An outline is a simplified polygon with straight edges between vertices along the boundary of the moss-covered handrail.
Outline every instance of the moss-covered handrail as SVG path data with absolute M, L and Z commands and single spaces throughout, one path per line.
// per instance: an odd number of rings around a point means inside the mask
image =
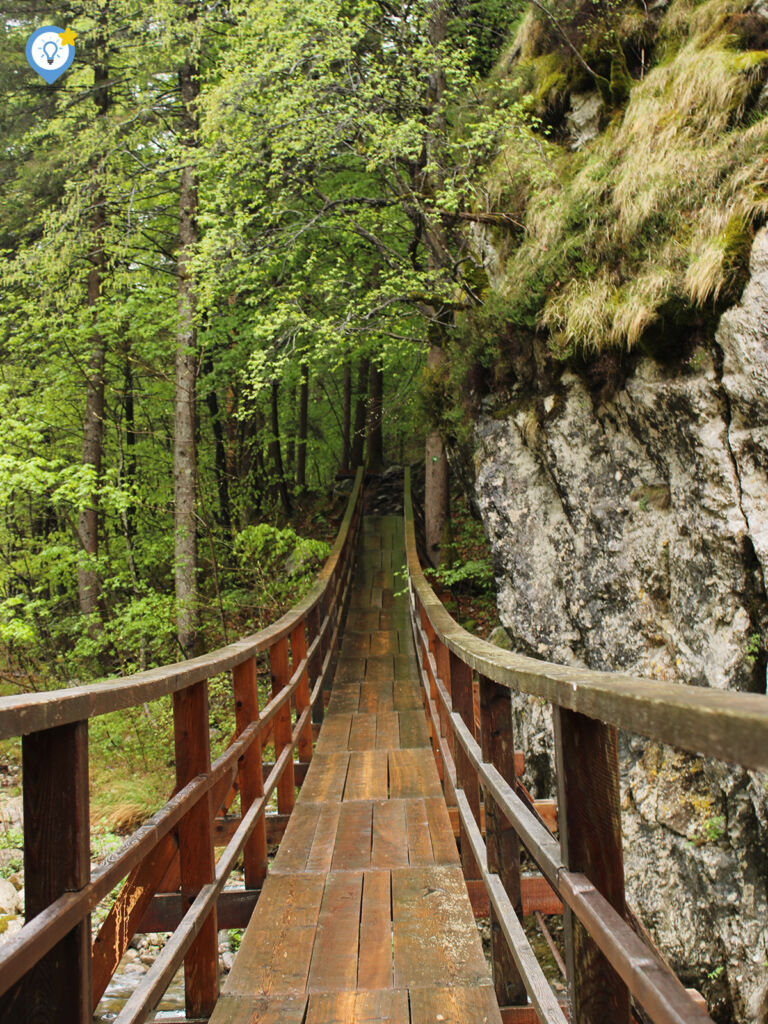
M 137 930 L 174 932 L 116 1019 L 121 1024 L 143 1023 L 154 1009 L 183 960 L 188 1018 L 208 1018 L 218 997 L 218 909 L 243 927 L 258 897 L 267 868 L 267 806 L 274 792 L 282 828 L 294 805 L 296 785 L 313 754 L 313 729 L 323 718 L 323 692 L 331 672 L 353 568 L 362 509 L 363 471 L 359 468 L 334 546 L 309 593 L 277 622 L 245 638 L 195 659 L 114 680 L 49 692 L 0 699 L 0 738 L 22 735 L 26 924 L 0 948 L 0 1023 L 51 1018 L 64 1024 L 86 1024 Z M 88 719 L 170 696 L 173 700 L 176 789 L 167 803 L 91 873 L 88 756 Z M 207 680 L 231 669 L 237 734 L 219 758 L 211 764 Z M 89 914 L 125 878 L 123 886 L 92 947 Z M 260 709 L 255 656 L 268 651 L 272 682 L 272 698 Z M 224 892 L 224 885 L 240 855 L 244 858 L 245 890 Z M 274 763 L 263 763 L 263 747 L 270 737 L 275 751 Z M 240 817 L 223 817 L 239 793 Z M 225 847 L 216 861 L 215 846 Z
M 468 879 L 483 879 L 497 926 L 492 930 L 494 977 L 499 1003 L 509 1002 L 509 993 L 532 1003 L 541 1022 L 564 1024 L 565 1017 L 540 969 L 519 920 L 522 910 L 520 848 L 522 843 L 564 906 L 569 1019 L 580 1024 L 630 1024 L 633 999 L 656 1024 L 712 1024 L 700 996 L 685 989 L 653 948 L 625 902 L 618 761 L 618 727 L 690 751 L 756 769 L 768 768 L 768 697 L 706 689 L 552 664 L 508 652 L 467 632 L 448 614 L 421 569 L 414 528 L 410 473 L 406 469 L 404 515 L 412 624 L 433 747 L 448 798 L 459 807 L 462 866 Z M 548 830 L 516 773 L 512 697 L 513 690 L 542 699 L 551 704 L 554 729 L 559 839 Z

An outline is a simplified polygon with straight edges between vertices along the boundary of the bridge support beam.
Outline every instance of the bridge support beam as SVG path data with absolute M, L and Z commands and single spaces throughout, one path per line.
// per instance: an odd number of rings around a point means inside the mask
M 209 718 L 207 680 L 174 693 L 173 698 L 177 789 L 182 789 L 192 778 L 210 772 Z M 202 887 L 213 881 L 215 876 L 212 797 L 209 790 L 192 808 L 178 824 L 182 904 L 185 913 L 189 908 Z M 216 909 L 215 905 L 202 925 L 184 960 L 186 1012 L 188 1018 L 201 1018 L 211 1016 L 218 997 L 218 938 Z
M 234 668 L 233 675 L 237 734 L 241 733 L 253 722 L 260 719 L 256 664 L 253 657 Z M 241 806 L 241 815 L 245 814 L 253 802 L 264 795 L 264 783 L 262 765 L 262 735 L 258 735 L 251 744 L 241 763 L 239 771 Z M 262 813 L 244 847 L 244 866 L 245 884 L 247 888 L 260 889 L 267 872 L 267 844 L 265 815 Z
M 507 782 L 514 788 L 516 784 L 514 732 L 510 689 L 481 676 L 479 680 L 481 739 L 483 760 L 492 763 Z M 488 870 L 497 873 L 518 916 L 522 919 L 522 886 L 520 868 L 520 843 L 515 831 L 504 817 L 491 793 L 486 789 L 484 797 Z M 500 1006 L 521 1006 L 527 1002 L 526 989 L 499 923 L 491 906 L 490 913 L 493 970 L 495 993 Z
M 475 735 L 473 686 L 472 669 L 452 652 L 449 651 L 449 665 L 450 691 L 453 710 L 458 713 L 473 736 Z M 463 789 L 476 823 L 480 828 L 480 808 L 478 776 L 461 743 L 455 743 L 453 754 L 455 762 L 458 788 Z M 462 822 L 460 830 L 461 859 L 464 876 L 466 880 L 478 879 L 482 877 Z
M 558 803 L 558 820 L 562 860 L 569 871 L 584 873 L 621 916 L 625 915 L 625 899 L 620 806 L 617 729 L 584 715 L 553 705 Z M 628 1024 L 630 1017 L 630 1001 L 628 989 L 570 910 L 564 906 L 564 924 L 570 1021 L 574 1024 Z
M 90 875 L 88 762 L 88 729 L 86 720 L 33 733 L 22 738 L 22 756 L 24 824 L 25 902 L 26 918 L 28 922 L 65 893 L 81 890 L 88 882 Z M 0 1020 L 9 1024 L 45 1024 L 54 1019 L 62 1024 L 89 1024 L 92 1018 L 91 999 L 90 916 L 82 921 L 30 970 L 23 980 L 0 1001 Z

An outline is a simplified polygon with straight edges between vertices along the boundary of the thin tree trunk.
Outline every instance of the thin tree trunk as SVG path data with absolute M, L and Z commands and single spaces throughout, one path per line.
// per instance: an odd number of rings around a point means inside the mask
M 342 433 L 342 452 L 340 469 L 342 473 L 349 473 L 351 456 L 350 438 L 351 420 L 351 368 L 348 362 L 344 366 L 343 386 Z
M 82 464 L 92 467 L 96 487 L 101 473 L 104 431 L 104 397 L 105 341 L 96 329 L 91 336 L 91 354 L 89 358 L 83 431 Z M 79 607 L 82 614 L 90 616 L 98 610 L 101 588 L 99 577 L 91 562 L 99 553 L 99 507 L 98 496 L 94 488 L 88 507 L 81 509 L 78 518 L 78 536 L 87 562 L 78 568 L 78 587 Z M 104 231 L 106 223 L 105 201 L 102 191 L 96 191 L 92 219 L 93 248 L 90 257 L 91 263 L 87 283 L 87 303 L 95 312 L 101 294 L 103 274 L 105 266 Z M 104 26 L 105 10 L 102 14 L 101 32 L 96 42 L 93 92 L 97 110 L 97 118 L 105 118 L 112 104 L 108 87 L 109 73 L 106 61 L 106 42 Z
M 130 489 L 135 485 L 137 473 L 137 462 L 136 449 L 137 435 L 135 423 L 135 400 L 133 376 L 130 361 L 130 356 L 126 353 L 126 362 L 124 376 L 124 409 L 126 425 L 126 443 L 127 449 L 126 482 Z M 126 528 L 129 541 L 135 536 L 135 520 L 136 508 L 132 498 L 126 508 Z
M 301 370 L 301 379 L 299 387 L 299 412 L 296 478 L 297 491 L 301 493 L 306 487 L 306 459 L 308 428 L 308 402 L 309 398 L 308 367 L 306 363 L 302 363 Z
M 179 237 L 177 280 L 178 329 L 176 355 L 174 463 L 175 533 L 175 573 L 178 641 L 186 656 L 193 656 L 197 639 L 197 539 L 195 505 L 196 479 L 195 414 L 196 382 L 196 363 L 195 290 L 188 266 L 197 238 L 197 188 L 196 173 L 191 161 L 181 170 Z M 194 148 L 197 117 L 193 107 L 198 93 L 197 68 L 186 60 L 179 74 L 182 101 L 181 134 L 185 147 Z
M 376 473 L 381 472 L 384 466 L 382 422 L 383 400 L 383 369 L 373 361 L 370 371 L 370 398 L 368 412 L 367 466 L 370 471 Z
M 427 555 L 435 568 L 441 563 L 449 511 L 449 478 L 447 457 L 442 438 L 438 429 L 433 429 L 427 436 L 425 451 L 425 499 L 424 512 Z M 427 366 L 431 370 L 437 368 L 445 361 L 444 349 L 433 343 L 428 354 Z
M 226 450 L 223 426 L 221 421 L 220 408 L 215 385 L 211 384 L 206 394 L 206 402 L 211 420 L 212 430 L 214 441 L 215 463 L 215 473 L 219 508 L 215 515 L 215 519 L 218 525 L 229 531 L 231 526 Z M 211 365 L 207 360 L 205 368 L 207 373 L 211 371 Z
M 285 461 L 284 470 L 286 479 L 295 479 L 296 455 L 296 442 L 298 426 L 297 419 L 294 415 L 297 405 L 297 391 L 295 383 L 291 387 L 289 401 L 289 405 L 292 415 L 291 419 L 294 425 L 294 429 L 290 430 L 285 441 Z
M 357 390 L 354 429 L 351 452 L 351 468 L 355 469 L 363 464 L 368 390 L 368 384 L 370 360 L 366 357 L 362 357 L 358 367 Z
M 284 472 L 280 437 L 278 399 L 279 395 L 279 383 L 273 379 L 271 387 L 271 424 L 270 455 L 280 496 L 281 504 L 285 514 L 289 515 L 292 509 Z

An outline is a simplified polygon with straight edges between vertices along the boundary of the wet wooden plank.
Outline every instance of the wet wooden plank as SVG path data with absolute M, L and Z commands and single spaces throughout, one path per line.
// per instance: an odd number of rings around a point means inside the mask
M 347 774 L 349 754 L 344 752 L 330 754 L 316 754 L 313 758 L 304 784 L 301 791 L 301 799 L 305 802 L 312 802 L 341 801 Z
M 389 868 L 408 865 L 408 836 L 406 822 L 406 806 L 403 801 L 389 800 L 374 804 L 373 811 L 373 837 L 371 863 L 372 867 Z
M 270 873 L 267 877 L 256 911 L 244 936 L 237 957 L 237 967 L 229 974 L 223 992 L 230 996 L 253 997 L 257 993 L 286 995 L 302 993 L 306 987 L 325 884 L 325 876 L 315 874 L 275 875 Z
M 412 799 L 405 801 L 405 806 L 407 829 L 407 843 L 409 864 L 416 866 L 430 865 L 434 863 L 434 856 L 428 818 L 423 800 Z
M 346 630 L 354 631 L 364 633 L 370 633 L 379 629 L 379 619 L 380 613 L 378 609 L 350 609 L 345 626 Z
M 306 871 L 310 872 L 327 873 L 330 869 L 334 851 L 341 808 L 339 802 L 322 805 L 317 827 L 314 837 L 312 847 L 307 858 Z
M 360 713 L 352 717 L 351 727 L 347 746 L 350 751 L 372 750 L 376 747 L 377 715 Z
M 310 995 L 306 1020 L 306 1024 L 410 1024 L 408 997 L 407 991 L 389 991 L 355 992 L 350 991 L 334 993 L 319 993 Z
M 376 735 L 375 744 L 376 749 L 383 750 L 398 749 L 400 746 L 400 727 L 398 714 L 394 711 L 382 711 L 377 717 Z
M 357 988 L 362 989 L 387 989 L 392 987 L 393 971 L 391 903 L 391 872 L 386 871 L 367 871 L 364 876 L 361 912 L 360 937 Z
M 502 1024 L 502 1018 L 493 989 L 490 985 L 482 985 L 475 987 L 427 988 L 411 988 L 410 995 L 411 1019 L 415 1022 L 442 1022 L 442 1024 Z
M 421 868 L 396 869 L 392 873 L 392 897 L 394 926 L 395 987 L 460 987 L 490 984 L 491 979 L 466 893 L 461 868 L 455 867 L 433 866 Z
M 222 995 L 208 1024 L 302 1024 L 306 1010 L 307 998 L 306 994 L 290 996 L 275 996 L 263 994 L 256 994 L 246 997 Z
M 388 655 L 396 655 L 399 651 L 399 645 L 398 632 L 395 630 L 378 630 L 370 634 L 369 657 L 382 657 Z
M 365 679 L 371 682 L 391 682 L 394 678 L 394 658 L 391 654 L 378 657 L 369 657 L 366 662 Z
M 411 678 L 396 678 L 393 685 L 394 708 L 398 711 L 416 711 L 423 708 L 423 703 L 418 686 Z
M 389 751 L 390 794 L 392 798 L 442 796 L 442 791 L 433 756 L 429 749 L 407 749 Z
M 447 807 L 442 797 L 425 798 L 424 803 L 433 850 L 434 861 L 438 864 L 459 864 L 459 855 Z
M 329 753 L 343 751 L 347 746 L 351 725 L 352 717 L 351 713 L 337 712 L 333 709 L 335 692 L 333 692 L 327 715 L 323 722 L 315 749 L 315 753 Z
M 367 801 L 352 801 L 341 805 L 332 863 L 333 870 L 345 870 L 366 868 L 370 866 L 371 858 L 373 818 L 373 805 Z
M 363 877 L 362 872 L 332 872 L 327 877 L 318 924 L 307 987 L 310 992 L 345 989 L 354 989 L 357 977 L 357 964 Z
M 365 750 L 363 751 L 353 751 L 349 756 L 349 767 L 344 794 L 344 801 L 386 799 L 388 795 L 388 753 L 375 750 Z
M 301 872 L 305 870 L 308 855 L 312 845 L 321 811 L 322 804 L 299 801 L 289 819 L 286 831 L 270 870 L 273 873 L 284 873 Z
M 346 654 L 340 658 L 336 670 L 333 684 L 335 689 L 336 684 L 342 682 L 360 682 L 364 678 L 365 672 L 365 657 L 356 657 Z
M 359 711 L 363 713 L 375 714 L 385 712 L 390 712 L 394 710 L 393 684 L 391 680 L 367 680 L 362 683 L 360 688 Z
M 413 748 L 423 748 L 429 746 L 429 740 L 425 714 L 422 708 L 418 710 L 402 710 L 398 712 L 400 731 L 400 748 L 404 749 Z
M 360 700 L 360 683 L 353 683 L 346 682 L 333 685 L 327 710 L 329 715 L 346 715 L 358 712 Z

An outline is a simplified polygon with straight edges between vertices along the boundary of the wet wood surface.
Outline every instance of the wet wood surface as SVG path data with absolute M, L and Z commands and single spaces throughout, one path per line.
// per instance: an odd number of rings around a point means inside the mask
M 400 518 L 370 518 L 363 521 L 360 555 L 337 668 L 316 751 L 211 1024 L 242 1024 L 278 1020 L 323 1024 L 385 1021 L 402 1024 L 432 1021 L 502 1024 L 462 872 L 454 833 L 430 746 L 408 621 L 406 594 L 397 594 L 393 575 L 405 561 Z

